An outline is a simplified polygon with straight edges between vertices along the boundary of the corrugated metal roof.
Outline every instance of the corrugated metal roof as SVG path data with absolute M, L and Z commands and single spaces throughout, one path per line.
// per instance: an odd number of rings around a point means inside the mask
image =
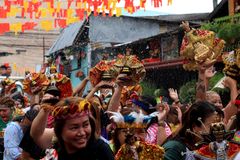
M 89 38 L 91 42 L 110 43 L 124 43 L 141 39 L 146 38 L 160 34 L 162 31 L 159 22 L 158 22 L 154 20 L 149 20 L 137 18 L 127 17 L 124 16 L 120 17 L 109 17 L 95 16 L 91 16 L 89 22 L 90 27 L 89 30 Z
M 144 18 L 158 20 L 162 21 L 175 22 L 188 21 L 192 21 L 207 20 L 209 15 L 209 13 L 195 13 L 191 14 L 173 14 L 167 15 L 153 16 L 149 16 Z
M 74 41 L 80 30 L 85 21 L 85 19 L 79 22 L 75 23 L 74 23 L 68 26 L 62 31 L 57 39 L 49 50 L 48 53 L 48 55 L 58 51 L 65 48 L 73 45 Z

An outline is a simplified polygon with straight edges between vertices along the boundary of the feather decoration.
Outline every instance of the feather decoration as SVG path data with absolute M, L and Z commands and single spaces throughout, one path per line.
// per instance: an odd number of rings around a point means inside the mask
M 159 113 L 158 111 L 151 113 L 149 116 L 153 118 L 154 117 L 158 117 Z
M 120 122 L 124 123 L 124 119 L 123 115 L 119 112 L 114 112 L 108 111 L 106 112 L 111 114 L 113 115 L 109 118 L 111 119 L 116 123 L 122 123 Z
M 144 113 L 143 115 L 142 110 L 140 110 L 140 113 L 135 112 L 131 112 L 129 115 L 135 118 L 135 121 L 134 122 L 139 124 L 142 123 L 143 123 L 144 117 Z
M 134 123 L 135 119 L 133 116 L 129 115 L 124 115 L 124 122 L 127 123 L 131 124 Z
M 150 123 L 150 122 L 153 117 L 152 117 L 148 115 L 146 116 L 144 116 L 143 123 L 146 124 Z

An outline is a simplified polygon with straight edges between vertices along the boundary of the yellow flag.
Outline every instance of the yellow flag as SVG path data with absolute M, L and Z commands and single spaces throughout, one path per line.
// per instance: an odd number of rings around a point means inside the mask
M 39 12 L 41 13 L 41 18 L 46 18 L 47 16 L 47 9 L 45 8 L 39 8 Z
M 60 12 L 61 7 L 61 3 L 63 2 L 57 2 L 57 5 L 56 12 Z
M 53 22 L 52 21 L 44 20 L 45 21 L 41 21 L 41 28 L 47 31 L 54 29 L 53 28 Z
M 75 10 L 71 9 L 67 9 L 67 18 L 69 18 L 73 17 L 73 11 Z
M 116 9 L 116 16 L 118 17 L 122 15 L 122 8 L 118 7 Z
M 77 2 L 77 9 L 81 9 L 83 6 L 82 2 Z
M 22 23 L 18 22 L 20 23 L 16 23 L 10 24 L 10 31 L 15 32 L 15 35 L 17 35 L 17 33 L 22 31 Z
M 16 71 L 17 70 L 17 66 L 16 63 L 13 63 L 13 70 Z
M 72 18 L 67 18 L 66 21 L 67 26 L 68 25 L 79 21 L 79 17 L 70 17 Z
M 23 6 L 25 10 L 26 11 L 29 6 L 29 2 L 25 1 L 24 2 Z
M 21 9 L 16 7 L 11 7 L 10 12 L 7 13 L 7 17 L 16 17 L 17 15 L 20 11 L 19 9 Z

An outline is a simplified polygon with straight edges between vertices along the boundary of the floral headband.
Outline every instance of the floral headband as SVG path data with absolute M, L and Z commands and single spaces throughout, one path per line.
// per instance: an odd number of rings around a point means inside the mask
M 83 100 L 78 103 L 80 104 L 70 104 L 70 101 L 69 103 L 67 99 L 65 103 L 67 105 L 63 106 L 59 106 L 55 107 L 52 113 L 52 116 L 56 119 L 69 119 L 74 118 L 79 116 L 88 115 L 90 114 L 91 104 L 91 103 L 86 100 Z

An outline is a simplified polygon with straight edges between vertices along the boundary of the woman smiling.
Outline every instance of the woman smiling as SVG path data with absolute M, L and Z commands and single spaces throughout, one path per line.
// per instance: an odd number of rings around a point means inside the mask
M 33 123 L 31 130 L 31 134 L 37 143 L 44 148 L 48 148 L 51 147 L 52 149 L 48 150 L 47 155 L 45 158 L 46 160 L 51 158 L 61 160 L 69 159 L 74 160 L 110 160 L 114 160 L 113 154 L 109 146 L 103 140 L 99 139 L 95 131 L 96 129 L 95 121 L 91 114 L 92 104 L 86 100 L 81 98 L 72 97 L 63 100 L 58 103 L 54 109 L 52 106 L 43 105 L 41 110 L 35 121 Z M 45 129 L 45 125 L 47 120 L 47 116 L 51 110 L 55 120 L 54 129 Z M 52 140 L 57 138 L 54 142 Z

